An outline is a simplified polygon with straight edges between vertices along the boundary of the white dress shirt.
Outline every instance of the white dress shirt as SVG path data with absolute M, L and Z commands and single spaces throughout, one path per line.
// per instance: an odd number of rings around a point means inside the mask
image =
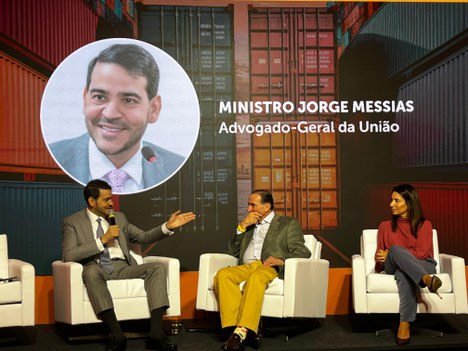
M 100 252 L 104 251 L 104 246 L 101 241 L 97 236 L 97 232 L 98 224 L 97 219 L 101 217 L 101 225 L 105 234 L 109 228 L 109 224 L 105 218 L 98 216 L 87 209 L 88 216 L 90 219 L 94 233 L 96 238 L 96 242 Z M 120 247 L 118 240 L 114 240 L 116 246 L 108 247 L 111 259 L 120 259 L 125 260 L 125 258 L 122 250 Z
M 143 180 L 142 157 L 141 150 L 142 146 L 140 142 L 140 150 L 128 161 L 120 169 L 126 172 L 129 176 L 123 187 L 125 192 L 134 192 L 143 189 Z M 91 179 L 104 179 L 105 175 L 116 168 L 114 164 L 101 152 L 98 149 L 94 141 L 90 138 L 88 147 L 89 155 L 89 166 Z
M 105 234 L 109 228 L 109 224 L 105 218 L 98 216 L 92 212 L 87 207 L 87 213 L 92 225 L 93 233 L 95 234 L 96 240 L 97 245 L 100 252 L 104 251 L 104 246 L 101 240 L 97 236 L 97 232 L 98 224 L 97 219 L 101 217 L 101 225 Z M 124 254 L 119 244 L 118 240 L 115 240 L 115 246 L 111 247 L 108 247 L 111 259 L 120 259 L 125 260 Z M 166 223 L 164 223 L 161 229 L 165 235 L 171 235 L 175 232 L 168 229 L 167 230 Z
M 272 212 L 265 217 L 261 222 L 256 224 L 255 227 L 252 239 L 249 244 L 246 250 L 242 259 L 243 264 L 248 264 L 261 259 L 261 255 L 263 244 L 271 222 L 275 214 L 273 210 Z

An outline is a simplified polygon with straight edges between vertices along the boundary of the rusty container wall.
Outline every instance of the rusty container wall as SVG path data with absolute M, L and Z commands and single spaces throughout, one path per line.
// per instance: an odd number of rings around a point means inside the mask
M 268 134 L 253 137 L 253 149 L 254 177 L 253 182 L 254 188 L 271 189 L 275 200 L 275 212 L 291 216 L 299 219 L 304 230 L 311 230 L 332 229 L 337 227 L 339 219 L 338 208 L 339 203 L 338 194 L 336 136 L 332 133 L 318 133 L 302 134 L 295 129 L 288 133 Z M 275 125 L 263 121 L 262 126 Z M 287 123 L 293 128 L 297 124 Z
M 395 135 L 395 150 L 394 163 L 398 167 L 444 166 L 453 165 L 468 165 L 468 127 L 466 121 L 468 114 L 468 107 L 466 103 L 468 98 L 468 47 L 466 47 L 457 54 L 449 58 L 437 66 L 432 68 L 401 87 L 399 91 L 398 99 L 405 101 L 414 100 L 414 111 L 410 113 L 397 113 L 396 121 L 400 126 L 400 132 Z
M 218 7 L 165 6 L 145 5 L 139 7 L 140 39 L 159 47 L 173 57 L 184 69 L 192 81 L 198 96 L 201 112 L 199 137 L 191 156 L 178 173 L 162 185 L 143 193 L 121 198 L 121 207 L 128 215 L 142 222 L 152 222 L 155 217 L 168 218 L 172 212 L 178 209 L 189 210 L 197 214 L 197 220 L 186 225 L 183 230 L 191 235 L 175 236 L 171 243 L 157 245 L 157 254 L 178 257 L 181 261 L 182 270 L 197 270 L 200 253 L 206 252 L 222 252 L 225 247 L 225 241 L 218 239 L 236 227 L 237 198 L 236 157 L 236 140 L 233 134 L 219 132 L 219 124 L 223 122 L 230 124 L 235 118 L 233 114 L 218 112 L 219 101 L 234 101 L 233 78 L 235 74 L 233 62 L 234 58 L 232 15 L 232 8 Z M 136 200 L 143 206 L 134 206 Z M 203 234 L 202 246 L 199 234 Z
M 9 167 L 26 167 L 42 168 L 58 168 L 48 152 L 42 138 L 39 118 L 42 93 L 46 84 L 47 78 L 30 69 L 14 59 L 0 52 L 0 95 L 2 103 L 0 107 L 0 118 L 1 122 L 0 135 L 0 169 L 5 170 Z
M 298 107 L 300 101 L 321 100 L 333 100 L 335 95 L 335 80 L 336 54 L 334 36 L 334 16 L 325 9 L 259 9 L 250 10 L 250 35 L 251 95 L 253 101 L 291 101 Z M 322 117 L 317 113 L 306 113 L 299 116 L 318 118 Z M 272 117 L 272 114 L 260 114 L 254 116 Z
M 440 252 L 463 257 L 468 261 L 468 238 L 466 234 L 468 231 L 468 218 L 466 215 L 468 212 L 468 183 L 420 183 L 416 182 L 412 183 L 417 190 L 420 198 L 425 218 L 431 221 L 434 228 L 438 231 L 438 235 Z M 363 228 L 376 228 L 381 221 L 390 219 L 391 215 L 388 204 L 392 188 L 398 184 L 384 184 L 368 185 L 364 210 L 366 214 Z
M 254 124 L 273 127 L 278 122 L 291 128 L 289 132 L 256 135 L 252 136 L 253 188 L 261 188 L 272 189 L 276 212 L 298 218 L 305 232 L 335 229 L 339 223 L 339 186 L 337 137 L 335 131 L 315 132 L 308 133 L 298 129 L 298 124 L 301 120 L 308 126 L 323 124 L 333 125 L 336 118 L 335 114 L 307 111 L 302 113 L 296 108 L 292 113 L 251 113 L 251 120 Z M 254 9 L 250 10 L 251 90 L 251 101 L 263 101 L 292 102 L 297 108 L 301 102 L 336 101 L 336 55 L 334 36 L 334 16 L 325 9 Z
M 85 3 L 83 0 L 58 1 L 54 0 L 19 0 L 9 1 L 0 1 L 0 32 L 7 37 L 54 66 L 58 65 L 63 59 L 75 50 L 84 45 L 96 40 L 96 30 L 98 18 Z

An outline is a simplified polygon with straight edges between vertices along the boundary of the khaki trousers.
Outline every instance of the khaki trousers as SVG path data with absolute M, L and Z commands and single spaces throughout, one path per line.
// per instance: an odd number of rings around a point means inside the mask
M 217 294 L 220 310 L 220 315 L 222 327 L 242 326 L 251 330 L 257 333 L 265 291 L 269 284 L 278 276 L 278 272 L 272 267 L 264 267 L 260 260 L 249 264 L 224 268 L 218 271 L 214 279 L 214 287 Z M 240 290 L 239 285 L 245 281 L 243 291 Z

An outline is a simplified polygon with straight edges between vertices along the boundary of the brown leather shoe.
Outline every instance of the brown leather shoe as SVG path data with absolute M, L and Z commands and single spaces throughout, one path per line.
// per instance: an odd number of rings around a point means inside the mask
M 249 329 L 248 330 L 248 331 L 246 339 L 244 342 L 247 348 L 249 346 L 256 350 L 257 350 L 260 348 L 262 339 L 262 334 L 260 330 L 256 333 L 253 331 Z
M 397 335 L 396 342 L 399 345 L 404 345 L 409 343 L 410 341 L 410 324 L 407 322 L 400 322 Z
M 222 350 L 233 351 L 244 351 L 245 349 L 245 344 L 241 339 L 239 335 L 235 333 L 233 333 L 229 338 L 223 345 L 221 348 Z

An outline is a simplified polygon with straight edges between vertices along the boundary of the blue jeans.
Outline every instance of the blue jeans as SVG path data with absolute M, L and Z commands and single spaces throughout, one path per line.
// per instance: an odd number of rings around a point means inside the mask
M 427 258 L 422 260 L 418 259 L 404 247 L 395 245 L 390 248 L 384 266 L 385 272 L 389 274 L 393 274 L 397 283 L 400 302 L 399 312 L 400 312 L 400 322 L 412 322 L 416 319 L 417 303 L 417 289 L 425 286 L 422 282 L 422 277 L 427 274 L 435 274 L 437 262 L 432 258 Z

